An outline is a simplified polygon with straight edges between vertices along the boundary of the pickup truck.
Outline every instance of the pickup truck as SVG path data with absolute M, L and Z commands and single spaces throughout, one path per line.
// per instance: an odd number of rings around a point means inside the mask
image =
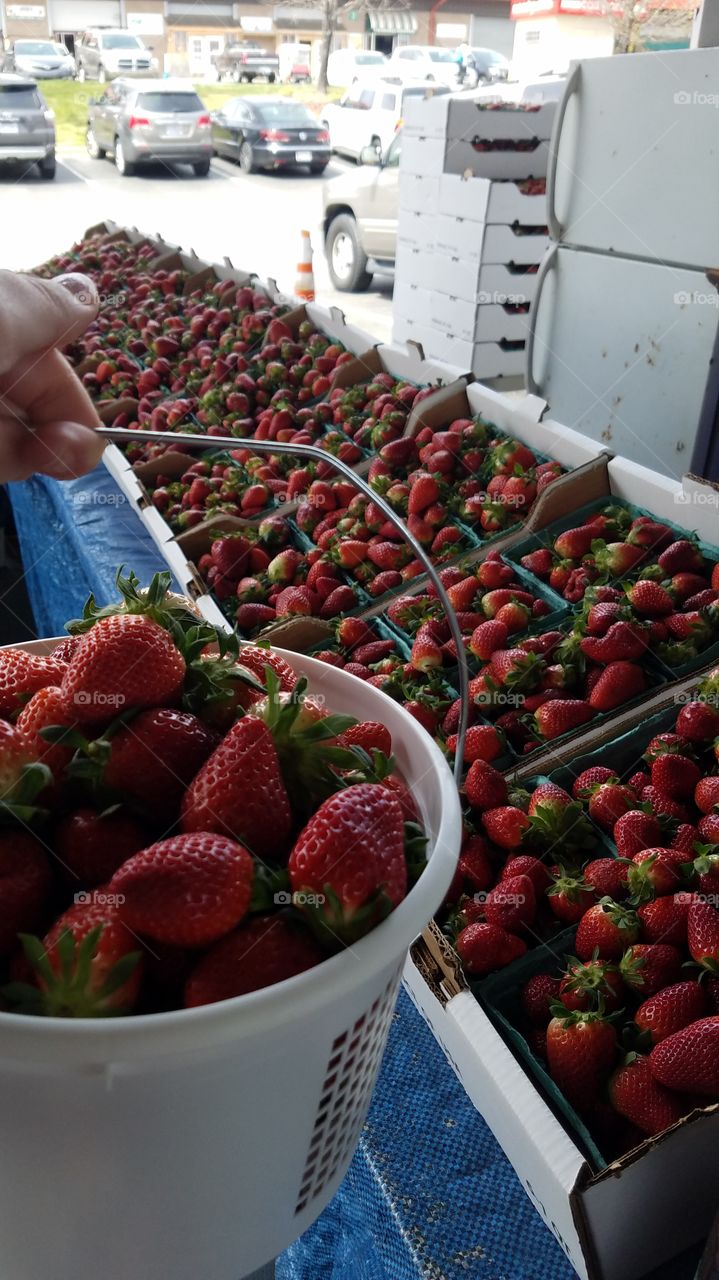
M 212 56 L 212 61 L 219 81 L 227 76 L 238 83 L 251 83 L 258 77 L 266 78 L 269 84 L 279 78 L 279 58 L 277 54 L 268 52 L 256 45 L 248 43 L 235 43 L 226 47 L 223 51 Z

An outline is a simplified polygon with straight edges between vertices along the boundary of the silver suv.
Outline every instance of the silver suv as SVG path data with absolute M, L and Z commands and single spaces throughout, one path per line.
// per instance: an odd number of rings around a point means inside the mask
M 108 85 L 99 100 L 90 99 L 86 135 L 87 150 L 93 159 L 99 159 L 112 152 L 118 172 L 129 177 L 139 164 L 155 161 L 191 164 L 197 177 L 209 174 L 212 153 L 211 118 L 196 92 L 183 81 L 158 80 L 141 82 L 119 79 Z
M 55 153 L 55 132 L 54 115 L 47 105 L 34 81 L 12 74 L 0 74 L 0 163 L 37 163 L 42 177 L 46 179 L 54 179 L 56 166 Z
M 157 74 L 159 64 L 137 35 L 127 30 L 96 27 L 86 30 L 75 43 L 75 56 L 77 67 L 77 78 L 81 81 L 88 79 L 97 79 L 101 84 L 120 76 L 125 77 L 133 75 L 150 77 Z
M 399 193 L 399 168 L 402 134 L 399 130 L 386 152 L 381 156 L 373 146 L 363 148 L 360 154 L 360 167 L 344 173 L 324 184 L 323 199 L 323 224 L 326 256 L 330 275 L 334 286 L 338 291 L 359 292 L 368 289 L 374 273 L 383 274 L 393 271 L 396 251 Z

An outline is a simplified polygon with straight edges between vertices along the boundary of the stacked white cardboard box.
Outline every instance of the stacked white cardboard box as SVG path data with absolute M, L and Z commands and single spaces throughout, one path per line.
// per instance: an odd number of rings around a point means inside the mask
M 546 198 L 543 189 L 555 103 L 524 109 L 506 104 L 491 104 L 463 95 L 439 95 L 407 100 L 400 166 L 400 202 L 394 298 L 393 340 L 419 342 L 426 353 L 468 370 L 483 380 L 501 378 L 516 385 L 523 379 L 529 306 L 534 296 L 538 266 L 547 247 Z

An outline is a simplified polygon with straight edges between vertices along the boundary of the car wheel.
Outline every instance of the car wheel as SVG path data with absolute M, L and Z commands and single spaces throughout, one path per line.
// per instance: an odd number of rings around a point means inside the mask
M 330 275 L 335 288 L 339 291 L 348 292 L 360 292 L 366 290 L 371 282 L 372 276 L 367 270 L 367 257 L 360 243 L 356 219 L 350 214 L 339 214 L 333 220 L 328 230 L 326 242 L 326 253 Z
M 203 177 L 208 175 L 210 171 L 210 159 L 208 158 L 197 162 L 194 162 L 192 166 L 194 172 L 197 177 Z
M 124 152 L 124 148 L 119 137 L 116 137 L 114 151 L 115 164 L 118 171 L 122 176 L 132 176 L 135 172 L 135 164 L 127 160 Z
M 41 177 L 45 180 L 49 180 L 54 179 L 56 171 L 56 158 L 54 153 L 39 161 L 38 165 Z
M 244 173 L 249 174 L 255 172 L 257 168 L 254 157 L 251 145 L 246 141 L 241 144 L 239 152 L 239 163 L 241 168 Z
M 101 84 L 105 84 L 107 81 L 107 73 L 105 68 L 101 65 L 98 72 L 98 82 Z
M 242 74 L 237 66 L 231 72 L 231 77 L 237 84 L 242 83 L 243 79 Z
M 274 84 L 276 78 L 274 74 L 273 73 L 268 76 L 268 83 L 270 84 Z
M 86 132 L 86 148 L 91 158 L 96 159 L 102 159 L 106 154 L 105 149 L 98 144 L 91 125 L 88 124 Z
M 84 65 L 80 65 L 77 72 L 77 78 L 79 82 L 86 82 L 86 70 Z

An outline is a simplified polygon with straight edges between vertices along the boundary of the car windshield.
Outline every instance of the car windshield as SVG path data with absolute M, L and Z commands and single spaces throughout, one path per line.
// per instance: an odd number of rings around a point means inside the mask
M 402 100 L 403 104 L 409 98 L 424 97 L 428 94 L 426 85 L 420 85 L 418 86 L 404 88 L 402 92 Z M 449 87 L 442 85 L 436 85 L 432 84 L 432 91 L 433 96 L 450 92 Z
M 427 55 L 432 62 L 454 62 L 455 58 L 452 52 L 448 50 L 434 49 L 427 50 Z
M 61 44 L 54 44 L 53 47 L 56 53 L 60 56 L 67 57 L 71 57 L 70 53 L 68 49 L 65 45 Z
M 102 47 L 106 49 L 144 49 L 144 47 L 136 36 L 129 34 L 119 33 L 117 34 L 103 34 L 101 39 Z
M 257 108 L 257 115 L 263 122 L 273 124 L 281 124 L 291 126 L 308 126 L 317 127 L 317 121 L 305 107 L 300 104 L 288 103 L 277 103 L 275 104 L 263 104 L 261 108 Z
M 42 104 L 35 88 L 24 85 L 0 84 L 0 111 L 4 111 L 20 109 L 40 109 Z
M 24 56 L 41 55 L 50 56 L 54 56 L 56 51 L 55 47 L 51 42 L 22 40 L 15 43 L 15 53 Z
M 480 63 L 484 66 L 504 66 L 508 65 L 505 57 L 493 51 L 484 49 L 473 49 L 472 54 L 476 62 Z
M 386 60 L 385 56 L 380 53 L 365 53 L 354 55 L 353 60 L 356 65 L 376 65 L 383 64 Z
M 203 110 L 203 103 L 195 92 L 183 92 L 157 91 L 143 93 L 138 96 L 137 107 L 150 113 L 156 113 L 169 112 L 173 113 L 198 112 Z

